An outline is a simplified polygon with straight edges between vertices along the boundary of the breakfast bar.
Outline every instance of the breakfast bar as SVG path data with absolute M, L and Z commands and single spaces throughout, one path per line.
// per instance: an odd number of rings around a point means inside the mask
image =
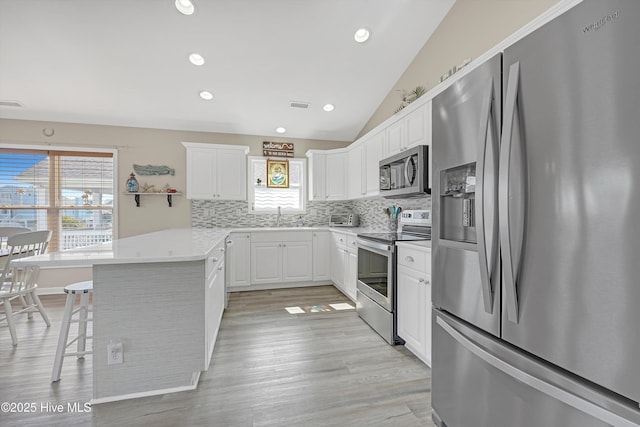
M 93 266 L 93 404 L 192 389 L 197 387 L 200 373 L 208 368 L 225 304 L 225 248 L 227 231 L 218 229 L 183 228 L 165 230 L 117 240 L 109 243 L 76 250 L 55 252 L 15 261 L 24 265 L 35 264 L 41 267 L 62 267 Z M 109 360 L 108 348 L 111 342 L 122 349 L 122 359 L 116 358 Z

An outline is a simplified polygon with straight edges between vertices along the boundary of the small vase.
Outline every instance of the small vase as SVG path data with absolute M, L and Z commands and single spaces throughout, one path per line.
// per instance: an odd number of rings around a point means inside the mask
M 130 176 L 126 182 L 127 190 L 127 191 L 131 193 L 135 193 L 139 191 L 139 184 L 136 178 L 135 177 L 134 173 L 131 173 Z

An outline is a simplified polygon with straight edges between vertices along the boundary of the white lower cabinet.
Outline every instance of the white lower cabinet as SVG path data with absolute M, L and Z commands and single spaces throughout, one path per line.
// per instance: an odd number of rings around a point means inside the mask
M 251 242 L 251 284 L 272 283 L 282 281 L 282 242 Z
M 281 232 L 277 234 L 268 232 L 260 232 L 252 233 L 251 240 L 251 284 L 262 284 L 282 282 L 311 281 L 313 277 L 313 248 L 312 235 L 311 231 L 300 232 L 292 231 L 290 232 Z
M 331 236 L 329 231 L 314 231 L 313 234 L 313 281 L 329 281 L 331 276 L 330 238 Z
M 346 294 L 344 279 L 347 260 L 346 243 L 346 234 L 338 232 L 331 232 L 331 279 L 337 288 Z
M 230 233 L 227 245 L 227 263 L 228 285 L 231 288 L 244 287 L 251 285 L 250 270 L 251 248 L 250 249 L 251 240 L 251 233 Z
M 225 255 L 224 240 L 220 244 L 215 247 L 211 254 L 207 257 L 205 270 L 207 275 L 205 294 L 206 338 L 206 366 L 209 366 L 217 336 L 225 304 Z
M 311 240 L 308 241 L 301 241 L 283 242 L 282 251 L 282 261 L 283 265 L 282 274 L 282 282 L 300 281 L 301 282 L 313 280 L 312 272 L 313 266 L 313 245 Z
M 431 249 L 415 246 L 411 247 L 410 244 L 399 244 L 397 251 L 397 322 L 398 336 L 405 340 L 405 347 L 431 367 Z
M 352 300 L 356 301 L 357 277 L 358 262 L 357 253 L 356 237 L 340 232 L 332 232 L 331 259 L 331 279 L 337 288 Z

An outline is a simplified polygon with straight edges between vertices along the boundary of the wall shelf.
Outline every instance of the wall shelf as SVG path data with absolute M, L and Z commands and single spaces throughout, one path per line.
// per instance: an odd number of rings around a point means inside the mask
M 140 207 L 140 195 L 161 196 L 167 196 L 168 207 L 172 207 L 172 196 L 177 195 L 182 195 L 182 192 L 168 193 L 146 192 L 125 192 L 122 194 L 129 195 L 133 195 L 136 205 L 136 207 Z

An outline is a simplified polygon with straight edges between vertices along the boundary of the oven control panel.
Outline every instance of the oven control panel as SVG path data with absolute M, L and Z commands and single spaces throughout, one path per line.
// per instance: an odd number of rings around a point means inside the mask
M 402 210 L 400 217 L 400 221 L 402 224 L 425 225 L 431 225 L 431 210 Z

